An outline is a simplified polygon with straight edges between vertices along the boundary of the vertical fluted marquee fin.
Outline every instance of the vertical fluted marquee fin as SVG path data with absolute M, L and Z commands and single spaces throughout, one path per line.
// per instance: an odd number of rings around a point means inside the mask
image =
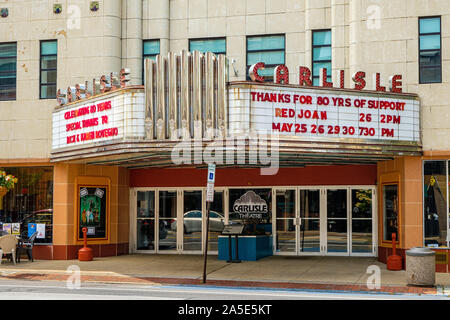
M 178 127 L 177 121 L 178 117 L 177 112 L 177 66 L 177 61 L 176 56 L 173 52 L 169 52 L 168 55 L 168 101 L 169 102 L 168 107 L 168 138 L 175 141 L 178 137 L 177 131 Z
M 190 87 L 191 83 L 189 77 L 190 79 L 190 75 L 189 62 L 190 56 L 189 51 L 183 50 L 181 54 L 181 61 L 180 90 L 181 94 L 180 101 L 181 120 L 182 138 L 186 139 L 191 138 L 190 131 L 191 133 L 190 122 L 190 106 L 191 102 L 190 95 Z
M 214 115 L 215 111 L 215 101 L 214 96 L 215 98 L 214 81 L 214 66 L 215 58 L 213 52 L 207 52 L 205 58 L 205 78 L 206 78 L 205 105 L 206 126 L 205 131 L 206 131 L 204 137 L 208 139 L 212 139 L 214 135 L 215 123 L 215 119 Z
M 226 135 L 227 125 L 227 93 L 226 86 L 228 74 L 227 72 L 228 70 L 226 55 L 220 54 L 217 60 L 217 124 L 219 132 L 224 136 Z
M 146 105 L 145 112 L 145 135 L 146 139 L 153 140 L 155 136 L 154 131 L 154 94 L 153 90 L 154 86 L 153 87 L 154 81 L 154 61 L 149 59 L 145 59 L 144 64 L 145 73 L 144 71 L 145 86 L 145 101 Z
M 224 54 L 216 56 L 209 51 L 204 55 L 198 51 L 191 52 L 183 51 L 178 55 L 170 52 L 166 58 L 160 55 L 156 56 L 156 62 L 146 59 L 144 67 L 145 83 L 145 125 L 146 139 L 171 140 L 195 138 L 200 139 L 213 139 L 219 130 L 219 135 L 225 135 L 227 127 L 227 97 L 226 92 L 227 76 L 227 60 Z
M 203 137 L 202 132 L 202 76 L 201 78 L 202 72 L 202 61 L 203 55 L 198 51 L 194 51 L 193 54 L 193 113 L 194 137 L 196 139 L 200 139 Z
M 165 58 L 160 55 L 156 56 L 156 62 L 158 71 L 157 82 L 157 106 L 156 111 L 157 109 L 156 116 L 156 135 L 158 140 L 166 139 L 166 132 L 165 134 L 166 124 L 165 112 L 166 106 L 166 101 L 165 78 L 166 78 L 165 71 Z

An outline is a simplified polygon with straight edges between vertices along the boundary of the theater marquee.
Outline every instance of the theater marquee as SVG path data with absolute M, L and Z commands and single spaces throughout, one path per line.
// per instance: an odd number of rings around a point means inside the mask
M 119 95 L 112 93 L 103 95 L 91 100 L 83 100 L 69 104 L 59 109 L 53 113 L 53 149 L 59 149 L 68 147 L 81 146 L 94 143 L 100 144 L 109 141 L 126 137 L 135 138 L 144 138 L 144 94 L 134 92 L 130 89 L 124 91 Z
M 383 95 L 375 94 L 365 91 L 357 92 L 349 90 L 344 91 L 306 88 L 290 86 L 262 85 L 233 87 L 229 93 L 230 129 L 247 129 L 247 122 L 252 130 L 268 132 L 273 134 L 288 135 L 312 139 L 321 137 L 328 138 L 336 138 L 405 141 L 416 142 L 420 141 L 420 123 L 419 102 L 414 98 L 403 95 L 387 94 Z
M 293 166 L 315 164 L 372 164 L 401 155 L 421 156 L 420 115 L 420 103 L 417 94 L 402 93 L 401 75 L 389 76 L 389 86 L 383 86 L 380 81 L 387 76 L 374 75 L 374 86 L 366 88 L 366 74 L 360 70 L 353 75 L 351 88 L 344 88 L 345 71 L 340 72 L 339 84 L 326 81 L 326 70 L 322 70 L 321 87 L 311 86 L 310 70 L 300 66 L 298 84 L 289 83 L 287 66 L 275 67 L 274 83 L 262 82 L 263 78 L 257 76 L 262 64 L 251 66 L 250 73 L 254 81 L 228 81 L 228 65 L 225 55 L 183 51 L 178 55 L 170 52 L 167 56 L 158 55 L 155 61 L 146 58 L 144 65 L 145 85 L 126 86 L 128 70 L 123 69 L 120 77 L 104 76 L 97 80 L 67 89 L 67 93 L 60 91 L 58 95 L 59 106 L 53 111 L 53 126 L 52 161 L 73 161 L 91 164 L 105 164 L 132 167 L 150 167 L 184 165 L 173 161 L 172 154 L 182 141 L 191 141 L 191 159 L 207 150 L 225 153 L 230 160 L 239 157 L 240 164 L 254 166 L 254 154 L 277 154 L 280 165 Z M 253 144 L 258 133 L 265 137 L 260 144 Z M 240 138 L 240 144 L 228 143 Z

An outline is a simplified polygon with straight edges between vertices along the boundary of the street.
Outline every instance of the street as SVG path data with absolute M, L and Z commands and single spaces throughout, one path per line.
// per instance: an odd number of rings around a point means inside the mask
M 376 293 L 349 293 L 315 290 L 243 288 L 233 288 L 210 286 L 194 286 L 176 285 L 172 286 L 92 283 L 81 283 L 80 289 L 71 289 L 67 287 L 66 282 L 60 281 L 0 280 L 0 300 L 437 300 L 450 299 L 445 295 L 380 294 Z

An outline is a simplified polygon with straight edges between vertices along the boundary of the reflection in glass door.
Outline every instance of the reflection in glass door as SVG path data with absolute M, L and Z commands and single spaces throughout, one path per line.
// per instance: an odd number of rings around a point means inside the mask
M 373 208 L 373 189 L 351 189 L 351 201 L 352 205 L 351 222 L 351 253 L 373 253 L 373 224 L 372 220 Z
M 348 251 L 348 243 L 347 214 L 348 216 L 347 207 L 347 189 L 328 189 L 326 199 L 327 213 L 326 226 L 327 230 L 326 235 L 326 248 L 328 253 L 335 253 L 346 254 Z
M 136 207 L 137 209 L 137 219 L 136 228 L 137 241 L 136 250 L 155 250 L 155 236 L 156 232 L 155 223 L 155 191 L 138 191 L 136 195 L 137 199 Z
M 211 204 L 210 211 L 210 215 L 208 245 L 208 254 L 213 254 L 218 252 L 218 237 L 222 232 L 225 225 L 225 210 L 224 191 L 214 191 L 214 199 Z
M 320 218 L 320 202 L 321 204 L 320 190 L 299 190 L 300 196 L 299 202 L 300 208 L 300 223 L 299 246 L 299 253 L 319 253 L 321 250 Z
M 295 200 L 296 194 L 295 190 L 276 190 L 276 252 L 287 253 L 296 253 L 297 234 L 296 225 L 296 202 Z
M 183 194 L 183 251 L 202 251 L 202 233 L 203 225 L 202 202 L 202 190 L 195 191 L 184 191 Z
M 159 191 L 159 235 L 159 240 L 158 251 L 177 251 L 177 191 Z

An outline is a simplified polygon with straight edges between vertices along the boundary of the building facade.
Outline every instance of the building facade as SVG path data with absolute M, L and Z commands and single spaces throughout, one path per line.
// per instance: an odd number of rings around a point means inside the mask
M 316 150 L 298 147 L 297 152 L 306 152 L 308 156 L 294 161 L 286 155 L 276 175 L 260 175 L 260 167 L 237 164 L 218 167 L 212 222 L 210 252 L 217 253 L 222 225 L 233 220 L 235 202 L 250 190 L 268 205 L 270 213 L 259 225 L 272 237 L 272 254 L 371 255 L 384 262 L 392 251 L 392 233 L 396 233 L 400 255 L 413 246 L 439 246 L 438 272 L 448 271 L 447 249 L 449 244 L 449 173 L 450 145 L 448 63 L 450 7 L 445 0 L 378 0 L 172 0 L 34 1 L 0 1 L 0 73 L 0 167 L 18 176 L 19 184 L 3 198 L 0 208 L 3 224 L 33 221 L 45 225 L 45 233 L 36 249 L 37 259 L 75 259 L 81 243 L 80 225 L 97 225 L 90 241 L 96 256 L 127 254 L 132 252 L 173 253 L 201 253 L 205 227 L 206 169 L 204 163 L 191 166 L 178 166 L 149 151 L 154 145 L 131 145 L 131 152 L 121 143 L 116 151 L 95 149 L 76 144 L 65 150 L 55 143 L 55 114 L 60 110 L 79 110 L 82 106 L 123 99 L 123 106 L 136 104 L 136 130 L 120 138 L 140 136 L 146 141 L 144 99 L 144 58 L 155 60 L 185 50 L 227 55 L 227 96 L 224 109 L 229 118 L 211 118 L 225 121 L 228 130 L 233 119 L 230 115 L 237 90 L 244 92 L 251 79 L 249 69 L 258 62 L 264 62 L 266 67 L 258 72 L 266 80 L 260 90 L 270 89 L 276 66 L 285 65 L 289 70 L 288 82 L 293 86 L 299 85 L 301 66 L 309 67 L 313 87 L 333 82 L 326 90 L 308 87 L 311 94 L 340 95 L 411 101 L 412 113 L 420 114 L 420 123 L 411 122 L 410 132 L 419 127 L 420 137 L 406 135 L 402 147 L 390 149 L 389 139 L 383 142 L 339 140 L 354 145 L 329 158 L 335 140 Z M 127 89 L 57 107 L 57 91 L 123 69 L 131 70 Z M 365 72 L 365 89 L 355 94 L 352 76 L 359 71 Z M 391 75 L 401 75 L 401 93 L 389 93 L 389 80 Z M 136 158 L 120 159 L 120 153 L 136 152 Z M 206 130 L 208 117 L 206 111 L 198 119 Z M 163 149 L 172 147 L 167 136 L 159 147 Z M 377 87 L 386 87 L 386 92 L 376 92 Z M 345 75 L 341 82 L 341 69 Z

